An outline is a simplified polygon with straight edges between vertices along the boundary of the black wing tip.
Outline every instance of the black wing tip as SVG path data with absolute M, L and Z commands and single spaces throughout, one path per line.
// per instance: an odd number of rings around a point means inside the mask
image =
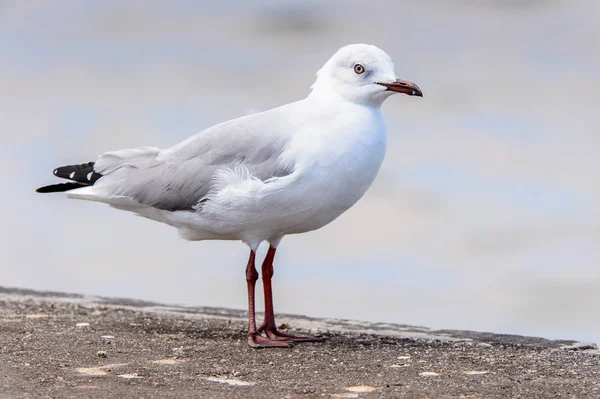
M 36 189 L 37 194 L 38 193 L 46 193 L 63 192 L 83 187 L 85 187 L 88 185 L 77 183 L 62 183 L 58 184 L 50 185 L 42 187 Z
M 54 169 L 53 171 L 53 175 L 60 178 L 71 180 L 71 182 L 50 185 L 38 188 L 35 192 L 42 193 L 47 193 L 62 192 L 71 190 L 92 185 L 104 175 L 94 171 L 95 162 L 88 162 L 82 164 L 62 166 Z
M 54 169 L 52 173 L 56 177 L 62 178 L 86 185 L 92 185 L 99 179 L 104 176 L 94 170 L 95 162 L 82 163 L 84 164 L 70 165 L 62 166 Z

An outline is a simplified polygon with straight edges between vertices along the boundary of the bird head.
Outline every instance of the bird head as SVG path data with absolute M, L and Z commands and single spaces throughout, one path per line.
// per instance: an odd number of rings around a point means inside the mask
M 379 106 L 390 96 L 396 93 L 401 93 L 413 96 L 423 96 L 419 87 L 415 84 L 398 78 L 395 72 L 394 65 L 390 56 L 376 46 L 363 44 L 352 44 L 340 48 L 325 64 L 317 73 L 317 79 L 311 88 L 316 92 L 332 92 L 349 101 L 372 106 Z

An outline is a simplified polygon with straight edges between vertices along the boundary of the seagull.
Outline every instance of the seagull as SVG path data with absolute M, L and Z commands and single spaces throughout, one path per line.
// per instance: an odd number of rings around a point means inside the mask
M 249 247 L 250 253 L 245 272 L 248 295 L 248 346 L 255 348 L 272 348 L 291 347 L 297 342 L 321 342 L 322 337 L 292 335 L 278 330 L 275 321 L 271 281 L 276 250 L 284 236 L 312 231 L 327 225 L 355 204 L 365 193 L 376 177 L 384 158 L 386 147 L 385 127 L 380 107 L 387 98 L 396 93 L 423 97 L 417 84 L 398 79 L 391 57 L 375 45 L 353 44 L 340 48 L 321 68 L 308 96 L 304 99 L 262 112 L 248 115 L 212 126 L 167 149 L 143 147 L 103 153 L 94 162 L 58 167 L 53 172 L 54 176 L 71 181 L 38 188 L 39 193 L 65 192 L 72 198 L 101 202 L 175 227 L 183 238 L 191 241 L 210 240 L 240 240 Z M 258 329 L 255 317 L 255 288 L 259 275 L 255 266 L 255 254 L 262 242 L 268 242 L 269 247 L 261 268 L 264 293 L 264 321 Z

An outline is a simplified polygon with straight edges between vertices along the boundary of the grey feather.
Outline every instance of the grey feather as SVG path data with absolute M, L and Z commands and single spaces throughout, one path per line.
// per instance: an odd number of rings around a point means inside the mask
M 265 181 L 271 178 L 284 176 L 293 172 L 293 165 L 283 165 L 279 158 L 291 137 L 283 131 L 278 114 L 280 107 L 266 112 L 272 114 L 267 118 L 262 117 L 265 113 L 251 115 L 226 122 L 210 128 L 195 135 L 171 148 L 163 150 L 147 147 L 103 154 L 96 163 L 95 170 L 106 176 L 98 182 L 98 186 L 109 190 L 111 196 L 122 196 L 130 198 L 141 204 L 170 211 L 195 210 L 201 204 L 212 187 L 215 174 L 220 170 L 244 166 L 254 178 Z

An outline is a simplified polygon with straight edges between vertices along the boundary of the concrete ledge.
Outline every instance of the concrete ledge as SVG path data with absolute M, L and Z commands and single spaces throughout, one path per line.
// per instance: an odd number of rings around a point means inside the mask
M 325 344 L 299 344 L 291 349 L 253 350 L 245 346 L 245 312 L 231 309 L 169 306 L 143 301 L 105 298 L 4 288 L 0 288 L 0 397 L 162 397 L 261 398 L 268 397 L 330 397 L 347 398 L 370 397 L 476 397 L 495 398 L 518 397 L 600 397 L 600 353 L 595 344 L 570 341 L 466 331 L 434 330 L 423 327 L 333 319 L 320 319 L 291 315 L 278 315 L 278 321 L 293 331 L 322 334 L 329 339 Z

